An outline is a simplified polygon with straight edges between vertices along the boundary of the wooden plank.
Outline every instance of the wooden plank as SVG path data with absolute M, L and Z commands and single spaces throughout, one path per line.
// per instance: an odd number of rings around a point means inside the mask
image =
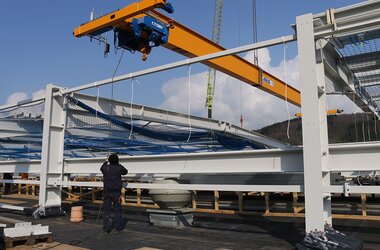
M 367 216 L 366 207 L 366 194 L 364 193 L 361 194 L 362 211 L 362 216 Z
M 49 243 L 53 242 L 53 240 L 52 233 L 46 233 L 48 234 L 34 235 L 27 236 L 13 237 L 4 237 L 4 240 L 6 244 L 6 248 L 11 248 L 15 246 L 16 245 L 33 245 L 37 243 L 35 242 L 45 242 Z
M 298 193 L 296 192 L 294 192 L 292 193 L 293 197 L 293 212 L 296 213 L 299 211 L 298 208 Z
M 137 190 L 137 204 L 139 205 L 143 204 L 141 202 L 141 188 L 137 188 L 136 192 Z
M 196 199 L 197 194 L 195 190 L 193 191 L 192 202 L 192 208 L 195 209 L 197 208 L 197 204 Z
M 214 191 L 214 208 L 215 210 L 219 210 L 219 191 Z
M 269 194 L 267 191 L 265 194 L 265 211 L 266 215 L 268 213 L 270 213 L 270 209 L 269 198 Z

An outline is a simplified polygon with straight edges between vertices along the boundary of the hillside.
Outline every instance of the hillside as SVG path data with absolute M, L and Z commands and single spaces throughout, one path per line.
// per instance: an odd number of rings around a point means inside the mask
M 378 120 L 375 122 L 373 115 L 364 113 L 358 113 L 356 114 L 341 114 L 328 116 L 329 143 L 359 142 L 380 140 L 380 123 Z M 295 118 L 290 121 L 289 136 L 291 138 L 287 138 L 287 131 L 288 121 L 277 123 L 262 128 L 256 131 L 274 139 L 294 145 L 302 145 L 302 127 L 301 118 Z

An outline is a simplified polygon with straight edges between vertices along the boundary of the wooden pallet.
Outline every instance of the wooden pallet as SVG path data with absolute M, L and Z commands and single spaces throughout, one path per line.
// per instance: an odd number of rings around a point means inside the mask
M 4 237 L 5 245 L 6 243 L 6 249 L 11 248 L 15 245 L 33 245 L 37 243 L 44 242 L 49 243 L 53 242 L 53 240 L 52 233 L 46 233 L 48 234 L 34 235 L 27 236 L 11 237 Z

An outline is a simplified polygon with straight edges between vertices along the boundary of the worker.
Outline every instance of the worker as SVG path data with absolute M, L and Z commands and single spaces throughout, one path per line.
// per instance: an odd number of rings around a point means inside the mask
M 103 231 L 109 233 L 115 228 L 118 232 L 119 231 L 123 230 L 125 226 L 121 219 L 121 195 L 122 181 L 121 176 L 127 174 L 128 170 L 123 166 L 119 164 L 119 159 L 117 154 L 111 154 L 103 164 L 100 169 L 103 174 Z M 110 220 L 110 214 L 111 206 L 114 206 L 115 216 L 112 224 Z

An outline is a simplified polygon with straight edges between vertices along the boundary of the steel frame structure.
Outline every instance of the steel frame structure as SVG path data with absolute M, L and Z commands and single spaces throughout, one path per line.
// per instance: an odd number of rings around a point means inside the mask
M 300 71 L 303 137 L 303 147 L 287 147 L 282 144 L 257 135 L 252 135 L 278 148 L 248 151 L 215 153 L 196 153 L 168 155 L 140 156 L 121 156 L 121 163 L 128 166 L 129 176 L 145 182 L 126 184 L 126 188 L 169 189 L 238 191 L 291 192 L 304 192 L 306 211 L 306 233 L 315 230 L 324 231 L 325 223 L 331 223 L 331 193 L 380 193 L 380 187 L 374 186 L 330 185 L 330 174 L 334 172 L 367 171 L 380 171 L 380 143 L 364 143 L 328 145 L 328 135 L 326 123 L 326 95 L 338 89 L 350 94 L 356 95 L 351 76 L 346 70 L 335 63 L 336 53 L 325 40 L 332 36 L 362 32 L 380 28 L 380 1 L 370 1 L 334 10 L 334 16 L 329 12 L 314 15 L 308 14 L 297 17 L 295 27 L 296 35 L 291 35 L 189 59 L 80 86 L 70 89 L 66 89 L 50 85 L 46 86 L 42 159 L 30 161 L 0 161 L 0 172 L 40 173 L 40 181 L 20 180 L 1 180 L 6 183 L 32 183 L 40 185 L 39 206 L 55 206 L 61 204 L 61 188 L 68 185 L 83 186 L 102 186 L 102 182 L 72 182 L 67 179 L 70 174 L 82 174 L 95 175 L 100 173 L 99 169 L 103 158 L 71 159 L 63 159 L 63 143 L 66 124 L 67 101 L 65 97 L 79 91 L 152 73 L 243 52 L 297 40 L 298 46 Z M 148 183 L 154 178 L 192 174 L 210 174 L 208 173 L 239 174 L 266 173 L 304 173 L 304 184 L 296 185 L 269 185 L 193 184 L 160 184 Z M 134 104 L 132 116 L 149 116 L 153 119 L 162 119 L 159 113 Z M 199 127 L 220 126 L 217 122 L 191 117 Z M 125 107 L 132 108 L 126 104 L 101 98 L 101 102 L 114 105 L 117 113 Z M 233 126 L 218 127 L 248 136 L 248 131 L 234 130 Z M 90 105 L 95 103 L 95 98 L 76 94 Z M 179 123 L 186 122 L 173 112 L 171 118 Z M 372 109 L 359 95 L 356 102 Z M 7 106 L 1 110 L 13 107 Z M 105 107 L 110 105 L 99 105 Z

